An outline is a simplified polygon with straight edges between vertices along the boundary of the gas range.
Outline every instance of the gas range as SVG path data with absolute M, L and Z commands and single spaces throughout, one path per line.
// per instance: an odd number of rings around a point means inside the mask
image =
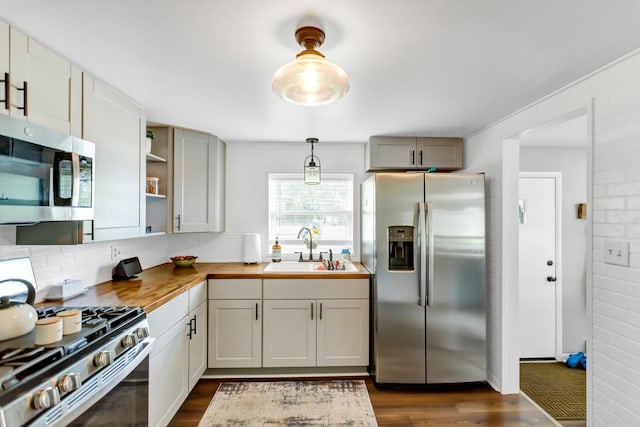
M 37 310 L 39 318 L 53 317 L 60 311 L 76 309 L 82 311 L 82 326 L 79 332 L 66 336 L 60 341 L 44 346 L 34 345 L 34 331 L 20 337 L 0 342 L 0 427 L 31 425 L 65 425 L 105 394 L 148 355 L 150 343 L 148 323 L 144 311 L 139 307 L 42 307 Z

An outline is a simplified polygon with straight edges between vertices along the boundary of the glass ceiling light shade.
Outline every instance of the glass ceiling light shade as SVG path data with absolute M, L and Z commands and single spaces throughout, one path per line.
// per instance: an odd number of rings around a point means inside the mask
M 316 156 L 314 156 L 314 144 L 319 142 L 317 138 L 307 138 L 306 142 L 311 144 L 311 155 L 305 158 L 304 167 L 304 183 L 308 185 L 315 185 L 320 184 L 321 180 L 320 159 Z
M 346 73 L 342 68 L 326 60 L 323 54 L 316 50 L 324 41 L 325 33 L 317 27 L 300 27 L 295 34 L 297 42 L 306 49 L 298 53 L 295 60 L 279 68 L 275 73 L 272 80 L 272 89 L 276 95 L 294 104 L 310 106 L 322 105 L 333 101 L 345 95 L 349 89 L 349 81 Z

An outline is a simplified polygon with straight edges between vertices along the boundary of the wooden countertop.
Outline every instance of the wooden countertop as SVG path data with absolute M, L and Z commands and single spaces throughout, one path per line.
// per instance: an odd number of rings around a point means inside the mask
M 269 263 L 249 265 L 241 263 L 197 263 L 188 268 L 176 268 L 172 263 L 167 263 L 142 271 L 136 279 L 105 282 L 88 288 L 85 294 L 63 301 L 46 301 L 36 305 L 43 306 L 59 305 L 66 306 L 95 306 L 99 305 L 114 306 L 142 306 L 147 314 L 206 279 L 241 278 L 277 278 L 328 279 L 333 278 L 340 279 L 369 278 L 369 274 L 360 263 L 353 263 L 358 268 L 358 272 L 322 273 L 294 273 L 290 272 L 264 273 L 264 269 Z

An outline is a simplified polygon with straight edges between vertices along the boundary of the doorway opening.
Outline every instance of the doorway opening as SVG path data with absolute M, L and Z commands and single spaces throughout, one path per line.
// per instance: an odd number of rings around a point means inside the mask
M 571 354 L 586 353 L 588 331 L 587 312 L 587 264 L 589 240 L 587 221 L 583 211 L 590 193 L 588 186 L 589 152 L 587 115 L 583 112 L 522 133 L 518 136 L 519 156 L 519 215 L 518 234 L 519 246 L 518 315 L 519 359 L 527 365 L 521 365 L 520 389 L 531 390 L 530 396 L 545 410 L 544 404 L 533 396 L 531 381 L 556 385 L 558 395 L 555 401 L 562 401 L 561 394 L 566 387 L 570 396 L 579 396 L 578 407 L 564 408 L 567 418 L 551 413 L 564 425 L 586 425 L 586 397 L 585 372 L 567 372 L 568 368 L 564 363 Z M 531 380 L 531 360 L 550 364 L 536 370 L 537 379 Z M 541 396 L 553 395 L 554 391 L 547 386 Z

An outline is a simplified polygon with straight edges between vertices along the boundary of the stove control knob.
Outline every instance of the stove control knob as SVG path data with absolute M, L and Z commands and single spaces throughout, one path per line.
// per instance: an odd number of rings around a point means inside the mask
M 58 389 L 63 392 L 67 393 L 76 390 L 81 387 L 81 382 L 80 375 L 76 373 L 72 373 L 67 375 L 62 376 L 58 382 Z
M 140 327 L 135 330 L 135 333 L 140 340 L 147 338 L 150 335 L 148 327 L 144 326 L 146 327 Z
M 94 365 L 99 368 L 102 368 L 108 366 L 112 364 L 114 360 L 114 356 L 112 351 L 101 351 L 95 355 L 94 360 Z
M 60 402 L 60 396 L 57 388 L 53 387 L 48 387 L 44 389 L 37 391 L 34 396 L 32 403 L 33 408 L 38 410 L 51 408 Z
M 138 344 L 138 338 L 136 334 L 129 334 L 131 335 L 126 335 L 122 338 L 121 342 L 121 346 L 126 349 L 134 346 Z

